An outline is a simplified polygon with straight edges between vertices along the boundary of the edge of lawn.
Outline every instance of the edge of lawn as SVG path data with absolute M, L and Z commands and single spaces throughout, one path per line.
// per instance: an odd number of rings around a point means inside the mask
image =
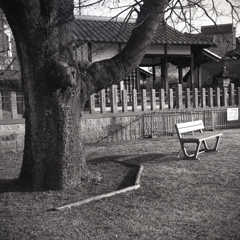
M 114 191 L 108 193 L 102 194 L 92 197 L 82 200 L 78 201 L 68 204 L 57 207 L 53 207 L 55 208 L 51 209 L 55 211 L 67 209 L 73 207 L 79 206 L 87 203 L 105 198 L 113 196 L 117 194 L 126 193 L 124 192 L 135 190 L 139 188 L 140 188 L 140 182 L 141 174 L 143 170 L 143 166 L 141 165 L 129 163 L 124 163 L 126 165 L 136 167 L 138 168 L 135 180 L 134 185 L 130 186 Z M 118 162 L 120 163 L 123 164 L 122 162 Z M 119 161 L 115 161 L 117 162 Z

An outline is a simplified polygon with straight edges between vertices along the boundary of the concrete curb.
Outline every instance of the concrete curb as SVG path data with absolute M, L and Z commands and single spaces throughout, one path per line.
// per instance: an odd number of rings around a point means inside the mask
M 76 202 L 65 205 L 58 207 L 53 208 L 53 210 L 62 210 L 68 208 L 79 206 L 90 202 L 93 201 L 98 200 L 116 195 L 117 194 L 126 193 L 124 192 L 135 190 L 139 188 L 140 186 L 140 180 L 141 174 L 143 170 L 143 166 L 142 165 L 130 164 L 129 165 L 133 166 L 137 166 L 139 168 L 137 174 L 135 181 L 135 184 L 132 186 L 127 187 L 119 190 L 104 194 L 103 194 L 89 198 Z M 127 164 L 129 163 L 125 163 Z

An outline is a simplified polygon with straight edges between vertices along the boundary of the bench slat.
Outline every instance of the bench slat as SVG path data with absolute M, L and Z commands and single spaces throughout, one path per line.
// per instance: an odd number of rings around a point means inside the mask
M 193 140 L 197 141 L 201 141 L 213 138 L 219 136 L 223 135 L 221 134 L 223 133 L 214 133 L 204 132 L 204 133 L 193 135 L 189 135 L 185 137 L 182 137 L 181 140 L 186 142 L 187 141 L 193 141 Z
M 176 124 L 177 130 L 179 134 L 185 133 L 193 131 L 200 130 L 204 129 L 204 126 L 202 120 L 199 120 L 197 121 L 188 122 L 184 123 L 180 123 Z

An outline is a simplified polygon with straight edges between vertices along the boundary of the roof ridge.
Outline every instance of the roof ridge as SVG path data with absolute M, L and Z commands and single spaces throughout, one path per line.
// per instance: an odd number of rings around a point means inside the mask
M 126 18 L 114 17 L 99 16 L 91 15 L 75 15 L 75 19 L 78 20 L 86 20 L 91 21 L 89 20 L 96 21 L 104 21 L 121 22 L 126 22 Z M 135 23 L 136 19 L 128 19 L 127 22 L 130 23 Z

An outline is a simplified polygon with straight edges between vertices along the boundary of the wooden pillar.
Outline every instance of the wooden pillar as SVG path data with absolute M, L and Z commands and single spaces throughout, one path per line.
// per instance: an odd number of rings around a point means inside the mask
M 190 89 L 192 89 L 193 91 L 194 87 L 194 58 L 192 53 L 191 55 L 191 59 L 190 74 Z
M 237 101 L 236 105 L 239 106 L 240 106 L 240 87 L 237 87 Z
M 146 93 L 146 89 L 142 89 L 141 97 L 142 99 L 142 111 L 146 111 L 147 109 L 147 100 Z
M 164 65 L 164 69 L 165 83 L 165 90 L 167 93 L 169 88 L 168 77 L 168 70 L 167 61 L 168 63 L 167 58 L 167 46 L 165 43 L 164 48 L 164 63 L 165 61 Z
M 95 94 L 92 94 L 90 97 L 89 102 L 89 106 L 90 114 L 96 113 L 95 112 Z
M 213 90 L 214 89 L 210 88 L 208 90 L 208 96 L 207 100 L 208 104 L 208 107 L 213 107 Z
M 132 92 L 132 111 L 135 112 L 137 111 L 137 93 L 136 89 L 133 89 Z
M 193 107 L 196 108 L 198 107 L 198 89 L 197 88 L 193 88 Z
M 198 66 L 198 88 L 201 89 L 202 87 L 202 66 Z
M 177 108 L 182 109 L 182 85 L 181 84 L 177 84 L 176 98 L 176 102 Z
M 163 88 L 161 88 L 159 92 L 159 106 L 161 110 L 164 110 L 165 108 L 165 93 Z
M 3 119 L 2 104 L 2 100 L 1 91 L 0 93 L 0 119 Z
M 231 106 L 235 105 L 235 101 L 234 90 L 234 84 L 230 83 L 232 84 L 229 84 L 229 106 Z
M 18 118 L 17 107 L 17 103 L 16 92 L 13 92 L 12 90 L 11 95 L 11 109 L 12 119 L 16 119 Z
M 190 90 L 191 89 L 187 88 L 185 90 L 185 106 L 186 108 L 190 108 L 191 107 L 190 94 Z
M 223 102 L 222 106 L 227 106 L 228 105 L 227 102 L 228 95 L 227 92 L 227 88 L 225 87 L 223 87 Z
M 164 72 L 165 66 L 165 62 L 164 58 L 165 57 L 161 58 L 161 84 L 160 85 L 161 89 L 165 89 L 165 70 Z
M 127 94 L 126 90 L 122 90 L 122 112 L 127 112 L 128 111 L 127 108 Z
M 100 106 L 101 112 L 102 114 L 106 113 L 106 94 L 105 96 L 106 92 L 105 94 L 105 89 L 102 89 L 100 92 Z
M 167 64 L 167 45 L 164 45 L 164 57 L 161 58 L 161 88 L 163 88 L 167 93 L 168 91 L 168 79 Z
M 137 70 L 137 86 L 135 88 L 139 93 L 141 89 L 140 82 L 140 71 L 138 67 Z M 134 81 L 134 80 L 133 79 L 133 81 Z
M 220 107 L 221 106 L 220 95 L 220 88 L 218 87 L 216 87 L 215 92 L 215 105 L 216 107 Z
M 168 93 L 168 107 L 169 109 L 173 109 L 174 105 L 173 107 L 174 104 L 173 103 L 173 89 L 169 88 Z
M 180 59 L 179 62 L 178 74 L 179 76 L 179 83 L 182 84 L 183 82 L 183 77 L 182 64 L 182 59 Z
M 201 88 L 201 106 L 202 108 L 206 108 L 206 93 L 205 88 Z
M 155 89 L 156 85 L 156 71 L 155 66 L 152 66 L 153 80 L 153 89 Z
M 110 95 L 111 101 L 110 99 L 111 103 L 111 113 L 117 113 L 117 87 L 116 85 L 112 85 L 111 88 Z
M 156 98 L 155 89 L 152 89 L 151 92 L 151 110 L 155 110 L 156 108 Z

